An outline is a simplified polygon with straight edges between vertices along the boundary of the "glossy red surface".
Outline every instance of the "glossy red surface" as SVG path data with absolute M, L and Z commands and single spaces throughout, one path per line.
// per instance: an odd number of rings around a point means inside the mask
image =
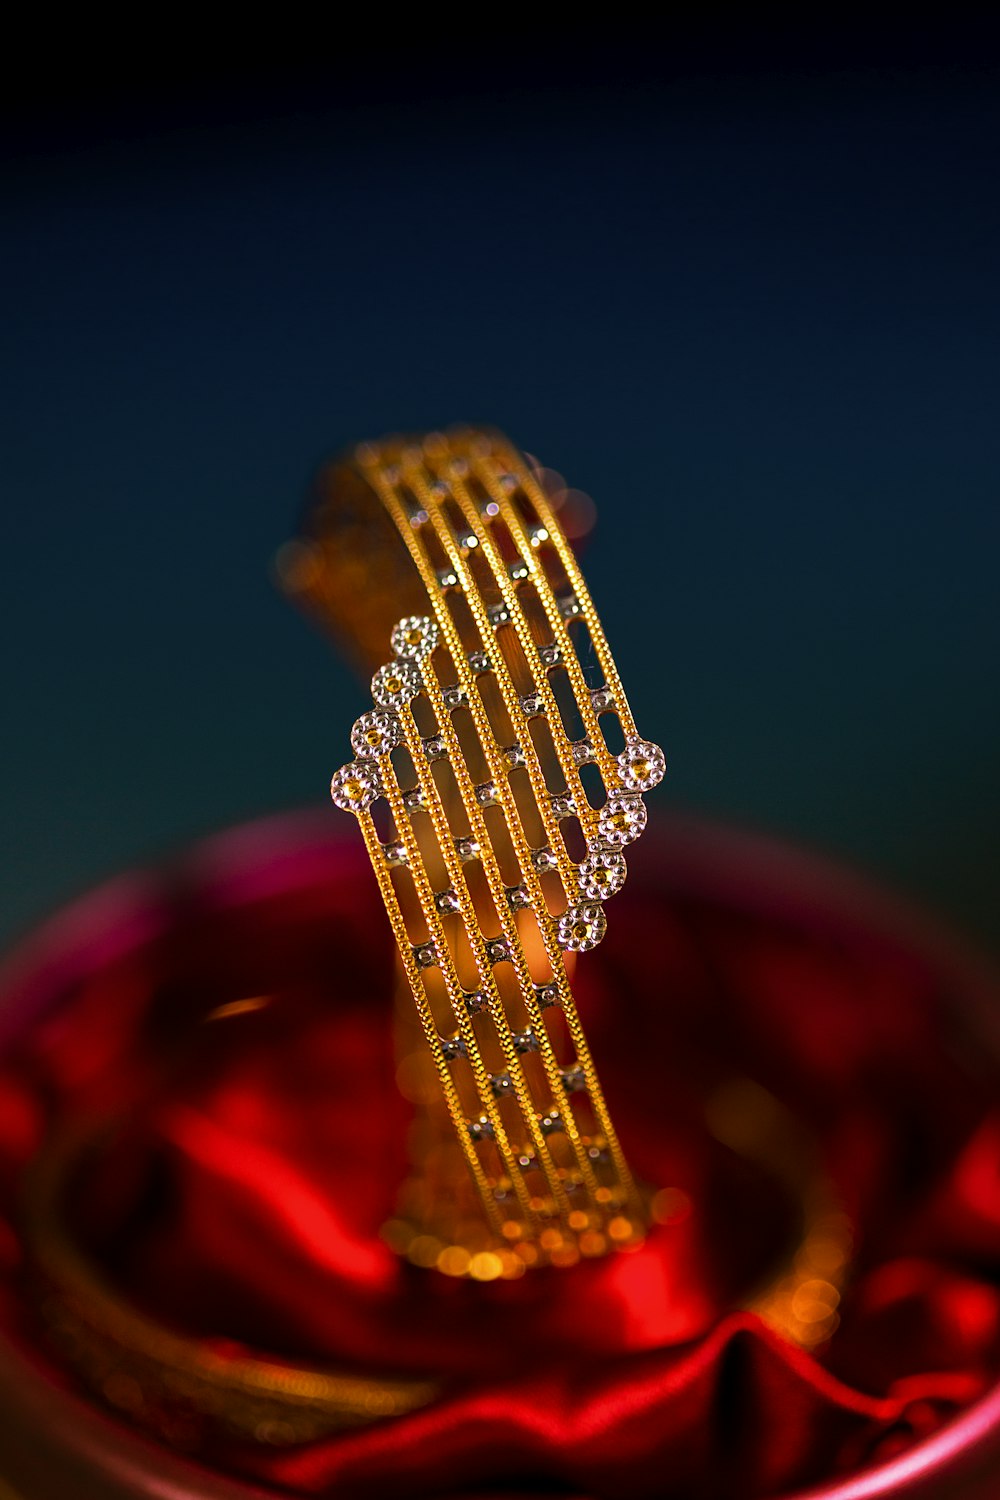
M 204 844 L 167 871 L 123 879 L 75 905 L 22 946 L 0 978 L 0 1393 L 8 1418 L 0 1464 L 28 1496 L 269 1494 L 654 1496 L 995 1496 L 1000 1485 L 1000 1113 L 996 989 L 975 965 L 882 897 L 810 858 L 690 821 L 665 822 L 635 849 L 629 886 L 609 908 L 609 936 L 578 970 L 580 1005 L 625 1147 L 641 1177 L 682 1189 L 692 1211 L 655 1230 L 639 1253 L 484 1287 L 401 1266 L 377 1237 L 403 1170 L 406 1108 L 395 1087 L 390 1035 L 391 945 L 362 851 L 332 837 L 330 818 L 305 814 L 241 829 Z M 24 1167 L 56 1124 L 102 1115 L 119 1122 L 75 1198 L 76 1230 L 125 1295 L 166 1323 L 217 1342 L 335 1366 L 440 1375 L 442 1398 L 411 1416 L 287 1452 L 229 1442 L 180 1459 L 96 1409 L 45 1351 L 22 1273 L 17 1201 Z M 789 1208 L 769 1180 L 707 1134 L 703 1103 L 721 1082 L 749 1075 L 779 1097 L 821 1142 L 824 1163 L 855 1223 L 857 1245 L 837 1333 L 813 1355 L 791 1346 L 738 1306 L 789 1238 Z M 209 1020 L 218 1007 L 252 998 L 267 1003 Z

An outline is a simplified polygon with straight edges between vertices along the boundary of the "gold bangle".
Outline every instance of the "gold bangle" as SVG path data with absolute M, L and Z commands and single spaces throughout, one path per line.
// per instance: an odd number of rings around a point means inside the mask
M 519 1276 L 530 1264 L 566 1264 L 639 1243 L 648 1217 L 610 1118 L 570 988 L 570 969 L 606 932 L 605 902 L 625 881 L 625 849 L 646 826 L 642 793 L 657 785 L 666 767 L 661 749 L 639 737 L 602 628 L 557 515 L 531 466 L 497 433 L 465 432 L 361 445 L 329 471 L 292 584 L 329 618 L 360 635 L 365 655 L 391 634 L 392 658 L 371 678 L 375 708 L 356 721 L 350 739 L 356 757 L 332 777 L 333 802 L 358 817 L 436 1075 L 434 1098 L 424 1089 L 424 1155 L 389 1239 L 418 1263 L 481 1279 Z M 463 1170 L 447 1143 L 458 1141 Z
M 107 1122 L 54 1136 L 31 1165 L 23 1195 L 21 1221 L 40 1310 L 55 1350 L 106 1404 L 174 1446 L 195 1451 L 219 1436 L 281 1447 L 314 1441 L 344 1429 L 416 1410 L 444 1393 L 445 1382 L 435 1377 L 395 1377 L 316 1368 L 248 1353 L 221 1355 L 209 1341 L 169 1329 L 133 1307 L 78 1245 L 66 1225 L 64 1203 L 78 1171 L 102 1146 L 112 1125 Z M 800 1220 L 792 1243 L 762 1284 L 741 1302 L 794 1344 L 813 1349 L 832 1335 L 851 1250 L 851 1228 L 833 1187 L 820 1170 L 815 1143 L 775 1098 L 748 1079 L 735 1079 L 714 1091 L 705 1105 L 708 1131 L 743 1159 L 755 1163 L 784 1189 Z M 686 1195 L 668 1187 L 652 1198 L 653 1217 L 667 1224 L 684 1215 Z
M 282 555 L 283 582 L 337 628 L 350 630 L 361 658 L 377 660 L 389 620 L 406 611 L 392 633 L 393 658 L 372 680 L 377 707 L 353 726 L 354 761 L 333 778 L 334 800 L 357 814 L 398 944 L 406 997 L 402 1068 L 417 1106 L 413 1174 L 385 1237 L 416 1264 L 479 1280 L 519 1276 L 532 1264 L 562 1265 L 640 1244 L 649 1217 L 668 1223 L 680 1195 L 668 1188 L 654 1195 L 636 1188 L 612 1127 L 569 986 L 572 966 L 605 933 L 603 903 L 625 879 L 624 849 L 645 826 L 641 794 L 664 774 L 663 752 L 638 737 L 599 623 L 552 506 L 532 468 L 498 435 L 467 433 L 363 446 L 330 470 L 304 539 Z M 50 1145 L 35 1165 L 25 1202 L 25 1231 L 47 1324 L 66 1360 L 112 1405 L 172 1443 L 193 1448 L 217 1432 L 279 1445 L 307 1442 L 344 1427 L 417 1409 L 442 1392 L 441 1382 L 302 1368 L 259 1356 L 221 1357 L 208 1342 L 170 1331 L 127 1304 L 73 1242 L 62 1223 L 62 1191 L 93 1135 Z M 774 1100 L 746 1080 L 709 1101 L 711 1133 L 776 1176 L 800 1209 L 800 1234 L 778 1273 L 743 1303 L 792 1340 L 810 1348 L 831 1335 L 850 1249 L 850 1227 L 808 1141 Z M 588 681 L 584 657 L 589 651 L 598 676 Z M 617 750 L 605 730 L 617 726 L 623 744 Z
M 277 1446 L 300 1444 L 385 1417 L 398 1416 L 429 1403 L 442 1389 L 439 1380 L 362 1374 L 303 1366 L 251 1354 L 219 1354 L 209 1341 L 172 1331 L 129 1304 L 76 1244 L 65 1226 L 63 1198 L 75 1172 L 102 1142 L 108 1127 L 66 1133 L 50 1141 L 32 1165 L 23 1199 L 23 1225 L 42 1316 L 54 1348 L 105 1402 L 176 1447 L 196 1449 L 215 1434 Z

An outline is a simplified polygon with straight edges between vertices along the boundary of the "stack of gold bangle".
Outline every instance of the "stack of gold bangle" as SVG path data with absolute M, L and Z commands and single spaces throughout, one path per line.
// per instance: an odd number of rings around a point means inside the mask
M 668 1222 L 678 1191 L 640 1192 L 630 1174 L 601 1091 L 570 987 L 573 965 L 605 935 L 605 904 L 626 878 L 624 850 L 646 826 L 642 795 L 663 777 L 663 752 L 638 736 L 600 625 L 552 504 L 535 470 L 498 434 L 465 432 L 360 446 L 328 471 L 303 537 L 281 553 L 282 582 L 373 661 L 392 653 L 371 679 L 375 707 L 356 722 L 351 737 L 355 758 L 332 778 L 333 800 L 358 818 L 399 949 L 402 984 L 400 1076 L 418 1106 L 412 1137 L 414 1169 L 386 1238 L 415 1264 L 478 1280 L 518 1277 L 535 1264 L 566 1265 L 640 1243 L 649 1217 Z M 77 1245 L 64 1220 L 66 1190 L 83 1161 L 100 1148 L 103 1128 L 51 1143 L 33 1166 L 24 1203 L 24 1229 L 44 1315 L 57 1348 L 107 1402 L 172 1443 L 193 1447 L 219 1433 L 279 1445 L 306 1442 L 347 1426 L 416 1409 L 439 1394 L 439 1381 L 301 1367 L 251 1354 L 221 1356 L 209 1342 L 160 1326 L 126 1301 Z M 772 1097 L 745 1079 L 715 1093 L 706 1108 L 709 1132 L 774 1177 L 799 1209 L 798 1233 L 777 1271 L 743 1302 L 786 1336 L 810 1348 L 831 1336 L 850 1249 L 850 1228 L 808 1138 Z
M 528 1265 L 562 1265 L 637 1243 L 647 1214 L 614 1131 L 569 983 L 575 959 L 601 942 L 607 924 L 604 903 L 620 889 L 626 874 L 625 849 L 646 827 L 642 794 L 658 783 L 666 767 L 661 749 L 639 737 L 600 623 L 550 499 L 528 462 L 497 434 L 465 432 L 362 445 L 328 472 L 298 573 L 315 605 L 372 647 L 379 634 L 390 655 L 371 680 L 375 707 L 356 722 L 350 738 L 355 757 L 332 777 L 332 800 L 357 816 L 392 926 L 437 1085 L 423 1096 L 426 1114 L 419 1166 L 389 1238 L 414 1261 L 480 1279 L 519 1276 Z M 435 1104 L 448 1123 L 434 1129 Z M 456 1171 L 456 1141 L 465 1167 Z

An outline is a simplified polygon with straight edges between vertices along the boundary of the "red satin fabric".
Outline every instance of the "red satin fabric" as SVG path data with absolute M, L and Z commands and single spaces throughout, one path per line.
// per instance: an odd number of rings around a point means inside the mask
M 362 853 L 305 823 L 308 836 L 274 854 L 232 839 L 134 896 L 131 932 L 120 915 L 103 951 L 70 975 L 56 959 L 12 1020 L 0 1072 L 0 1311 L 9 1330 L 46 1363 L 21 1277 L 17 1200 L 23 1167 L 56 1123 L 105 1116 L 119 1122 L 73 1199 L 77 1231 L 125 1294 L 164 1322 L 215 1342 L 337 1367 L 440 1375 L 445 1393 L 423 1412 L 290 1451 L 216 1443 L 198 1461 L 295 1495 L 392 1496 L 765 1497 L 881 1464 L 933 1432 L 994 1383 L 1000 1364 L 1000 1087 L 995 1056 L 969 1006 L 977 985 L 852 893 L 833 896 L 808 863 L 772 867 L 754 845 L 745 861 L 685 824 L 652 833 L 634 855 L 629 886 L 610 906 L 608 938 L 578 969 L 580 1006 L 627 1153 L 642 1179 L 683 1188 L 692 1211 L 654 1231 L 641 1252 L 489 1286 L 458 1282 L 400 1264 L 377 1237 L 403 1172 L 407 1108 L 395 1088 L 390 1029 L 392 945 Z M 815 1357 L 788 1344 L 738 1307 L 793 1233 L 793 1211 L 772 1181 L 708 1137 L 703 1101 L 719 1082 L 748 1075 L 777 1095 L 814 1133 L 856 1228 L 856 1250 L 838 1332 Z M 205 1020 L 216 1006 L 261 995 L 268 1004 L 230 1019 Z M 98 908 L 77 917 L 91 934 L 103 931 Z

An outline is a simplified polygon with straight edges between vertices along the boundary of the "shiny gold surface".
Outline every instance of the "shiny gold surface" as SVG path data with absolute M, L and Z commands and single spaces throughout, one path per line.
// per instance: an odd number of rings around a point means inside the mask
M 311 1441 L 335 1431 L 413 1410 L 431 1400 L 440 1387 L 436 1381 L 321 1370 L 251 1355 L 219 1354 L 208 1341 L 190 1337 L 161 1325 L 128 1304 L 68 1235 L 63 1219 L 62 1197 L 78 1163 L 101 1143 L 102 1133 L 69 1135 L 51 1143 L 32 1168 L 24 1205 L 24 1223 L 41 1313 L 54 1348 L 107 1404 L 176 1447 L 196 1449 L 214 1433 L 280 1447 Z
M 603 906 L 581 898 L 581 863 L 589 851 L 629 841 L 645 817 L 639 792 L 622 775 L 658 779 L 656 747 L 640 741 L 603 630 L 552 504 L 532 466 L 498 434 L 467 432 L 361 446 L 329 472 L 305 537 L 283 560 L 285 581 L 371 661 L 405 611 L 433 622 L 436 646 L 420 662 L 420 691 L 389 705 L 401 725 L 401 745 L 376 756 L 387 823 L 369 803 L 364 760 L 341 772 L 340 804 L 355 807 L 394 934 L 437 1086 L 425 1076 L 411 1095 L 419 1106 L 414 1171 L 388 1237 L 417 1263 L 483 1279 L 517 1276 L 536 1263 L 563 1264 L 640 1242 L 648 1216 L 614 1130 L 570 985 L 576 946 L 584 950 L 603 935 Z M 372 681 L 377 703 L 404 685 L 401 674 L 387 667 Z M 405 1072 L 420 1077 L 420 1051 L 403 1019 Z M 470 863 L 455 845 L 473 839 L 478 854 Z M 386 843 L 401 845 L 402 862 L 386 860 Z M 469 1013 L 468 994 L 483 997 L 482 1013 Z M 539 868 L 539 850 L 551 852 L 551 869 Z M 429 758 L 429 737 L 442 753 Z

